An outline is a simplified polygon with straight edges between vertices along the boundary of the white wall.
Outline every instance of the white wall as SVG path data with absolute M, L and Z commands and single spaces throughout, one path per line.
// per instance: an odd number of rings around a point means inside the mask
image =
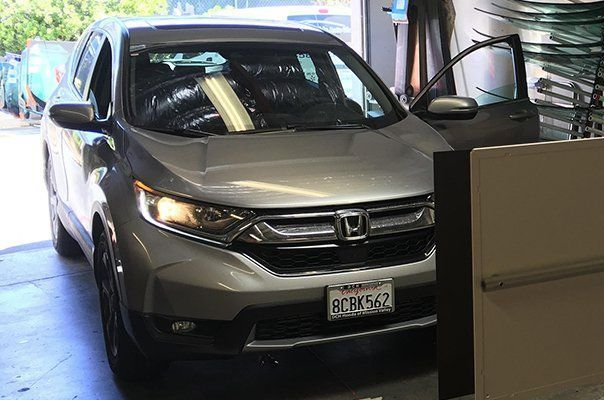
M 394 29 L 390 15 L 381 10 L 383 6 L 391 6 L 391 1 L 387 0 L 358 0 L 364 13 L 364 57 L 385 83 L 390 87 L 394 86 L 396 45 L 394 33 Z M 355 9 L 353 5 L 353 13 Z

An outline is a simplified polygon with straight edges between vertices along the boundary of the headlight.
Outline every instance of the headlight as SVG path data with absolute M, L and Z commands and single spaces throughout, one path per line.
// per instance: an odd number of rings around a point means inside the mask
M 135 181 L 135 190 L 137 195 L 138 207 L 144 219 L 156 225 L 173 228 L 187 233 L 210 237 L 216 239 L 222 239 L 254 215 L 251 211 L 228 207 L 204 204 L 170 196 L 156 191 L 148 187 L 139 181 Z

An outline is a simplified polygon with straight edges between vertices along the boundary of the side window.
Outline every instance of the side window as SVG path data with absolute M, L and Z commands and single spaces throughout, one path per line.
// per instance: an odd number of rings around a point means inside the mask
M 80 95 L 84 96 L 88 88 L 89 81 L 97 54 L 102 43 L 103 35 L 98 32 L 94 32 L 89 38 L 82 52 L 74 76 L 73 83 Z
M 479 106 L 501 103 L 518 99 L 518 92 L 515 77 L 515 64 L 510 46 L 504 42 L 479 48 L 465 56 L 452 66 L 448 73 L 444 75 L 432 86 L 427 94 L 428 98 L 428 103 L 437 97 L 444 95 L 456 95 L 474 98 Z M 451 81 L 446 82 L 447 78 Z
M 97 58 L 90 81 L 88 98 L 95 109 L 97 118 L 104 119 L 109 116 L 112 102 L 112 55 L 110 42 L 106 39 L 102 42 L 102 46 Z

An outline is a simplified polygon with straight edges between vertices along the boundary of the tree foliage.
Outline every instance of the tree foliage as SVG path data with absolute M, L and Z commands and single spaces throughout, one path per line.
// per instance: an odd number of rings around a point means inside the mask
M 0 53 L 13 52 L 19 53 L 25 46 L 27 39 L 38 37 L 45 40 L 76 40 L 86 27 L 95 20 L 106 16 L 115 15 L 125 16 L 132 15 L 151 15 L 165 13 L 167 8 L 167 0 L 0 0 L 0 49 Z

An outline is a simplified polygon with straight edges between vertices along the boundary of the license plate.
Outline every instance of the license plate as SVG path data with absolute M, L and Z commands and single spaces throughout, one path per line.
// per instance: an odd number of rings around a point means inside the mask
M 394 302 L 393 279 L 386 279 L 382 280 L 327 286 L 327 313 L 329 322 L 338 320 L 386 313 L 390 313 L 394 311 Z

